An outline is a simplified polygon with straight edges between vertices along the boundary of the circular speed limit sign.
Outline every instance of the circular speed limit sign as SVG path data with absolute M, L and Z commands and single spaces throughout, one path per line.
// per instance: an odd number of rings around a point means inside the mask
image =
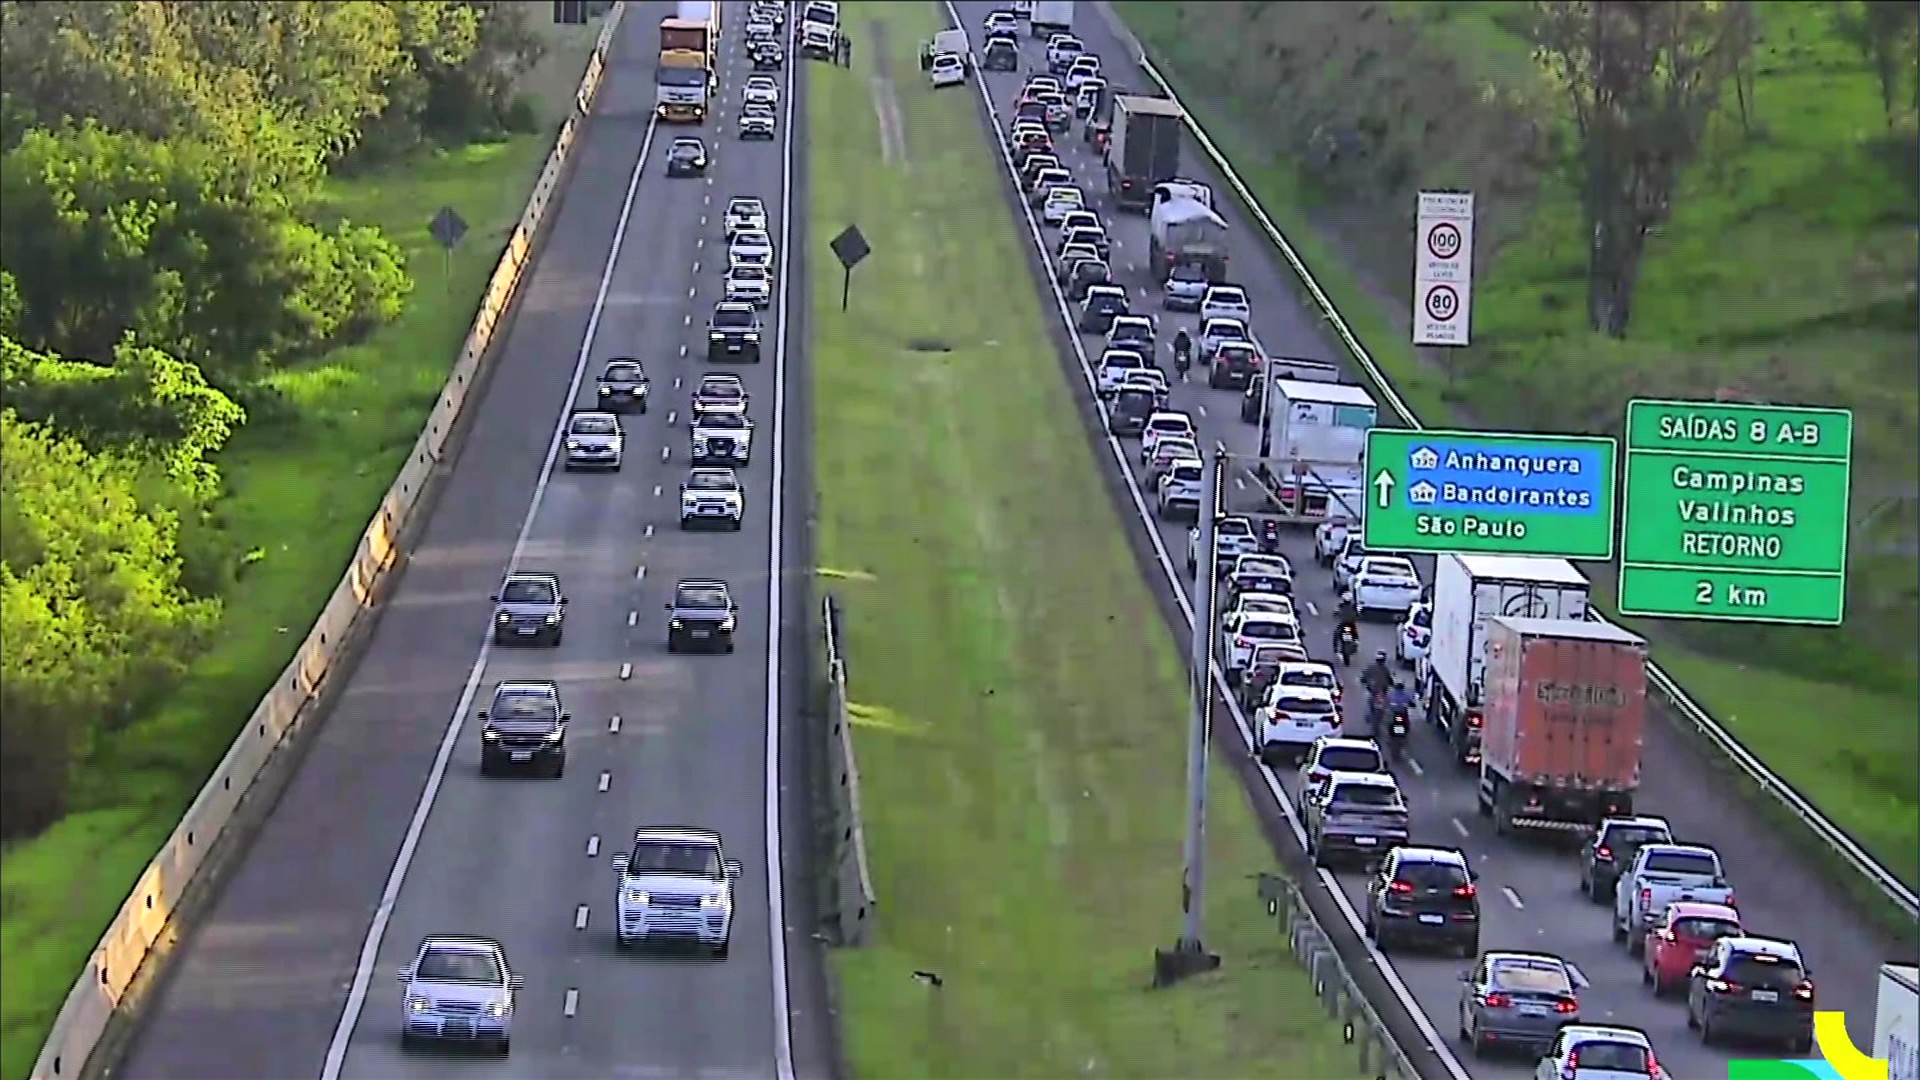
M 1438 322 L 1446 322 L 1451 320 L 1458 314 L 1460 306 L 1459 295 L 1451 286 L 1440 284 L 1431 287 L 1425 298 L 1425 309 L 1429 317 Z
M 1429 229 L 1426 242 L 1430 254 L 1437 259 L 1448 260 L 1456 258 L 1461 252 L 1463 238 L 1459 228 L 1449 222 L 1440 222 Z

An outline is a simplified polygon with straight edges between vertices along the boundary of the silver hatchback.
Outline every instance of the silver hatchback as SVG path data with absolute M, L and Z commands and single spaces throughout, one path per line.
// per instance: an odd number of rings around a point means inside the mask
M 1478 1057 L 1505 1048 L 1538 1056 L 1551 1046 L 1561 1027 L 1580 1022 L 1578 992 L 1587 983 L 1576 967 L 1551 954 L 1510 951 L 1486 953 L 1474 967 L 1462 973 L 1458 1024 L 1460 1037 Z

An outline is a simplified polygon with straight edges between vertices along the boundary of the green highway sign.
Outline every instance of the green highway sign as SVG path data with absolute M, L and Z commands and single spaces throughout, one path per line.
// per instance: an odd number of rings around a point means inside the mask
M 1363 538 L 1369 550 L 1407 552 L 1463 552 L 1606 560 L 1613 558 L 1617 440 L 1597 437 L 1373 428 L 1367 434 Z
M 1633 399 L 1627 410 L 1619 608 L 1624 615 L 1839 625 L 1844 614 L 1852 419 L 1848 410 Z

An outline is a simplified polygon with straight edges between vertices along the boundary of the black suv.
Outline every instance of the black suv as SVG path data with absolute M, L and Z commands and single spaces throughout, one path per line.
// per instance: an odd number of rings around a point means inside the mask
M 708 361 L 733 357 L 758 363 L 761 358 L 761 323 L 757 310 L 750 303 L 726 301 L 716 304 L 708 325 Z
M 732 600 L 727 582 L 716 579 L 683 579 L 676 585 L 673 598 L 665 607 L 669 614 L 667 646 L 669 652 L 695 650 L 733 652 L 738 605 Z
M 566 758 L 566 728 L 572 717 L 564 711 L 557 684 L 552 680 L 519 680 L 497 683 L 490 708 L 479 711 L 482 744 L 480 766 L 482 776 L 495 775 L 504 768 L 523 766 L 557 779 L 564 774 Z
M 1581 891 L 1596 903 L 1611 903 L 1619 877 L 1632 863 L 1639 848 L 1650 843 L 1672 843 L 1674 839 L 1669 824 L 1663 818 L 1641 816 L 1603 819 L 1598 828 L 1581 848 Z
M 633 411 L 643 413 L 647 412 L 651 382 L 639 360 L 629 357 L 620 357 L 609 361 L 597 377 L 597 398 L 600 409 L 610 412 Z
M 1687 1027 L 1698 1031 L 1703 1046 L 1731 1038 L 1783 1042 L 1795 1056 L 1807 1054 L 1814 1045 L 1815 988 L 1798 947 L 1790 941 L 1754 936 L 1719 938 L 1690 971 L 1687 1004 Z
M 1471 870 L 1463 853 L 1454 849 L 1402 846 L 1391 850 L 1369 882 L 1364 917 L 1365 931 L 1384 955 L 1394 943 L 1413 942 L 1455 950 L 1463 957 L 1477 957 L 1479 950 L 1480 910 L 1476 885 L 1477 873 Z
M 491 598 L 495 605 L 494 644 L 504 644 L 518 642 L 559 646 L 563 640 L 566 599 L 556 576 L 548 573 L 515 573 L 509 575 Z

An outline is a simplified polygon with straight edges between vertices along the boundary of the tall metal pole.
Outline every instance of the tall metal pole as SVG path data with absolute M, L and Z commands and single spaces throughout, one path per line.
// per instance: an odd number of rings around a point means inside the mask
M 1182 894 L 1183 922 L 1178 947 L 1181 952 L 1204 953 L 1202 926 L 1205 874 L 1205 837 L 1212 696 L 1210 682 L 1211 659 L 1215 625 L 1213 610 L 1217 576 L 1216 527 L 1225 471 L 1220 452 L 1203 452 L 1202 499 L 1198 519 L 1199 571 L 1190 658 L 1193 710 L 1188 749 L 1188 812 L 1184 849 L 1185 865 Z
M 1259 449 L 1262 468 L 1271 456 L 1272 420 L 1272 396 L 1274 380 L 1271 369 L 1275 365 L 1270 359 L 1266 366 L 1268 370 L 1263 373 Z

